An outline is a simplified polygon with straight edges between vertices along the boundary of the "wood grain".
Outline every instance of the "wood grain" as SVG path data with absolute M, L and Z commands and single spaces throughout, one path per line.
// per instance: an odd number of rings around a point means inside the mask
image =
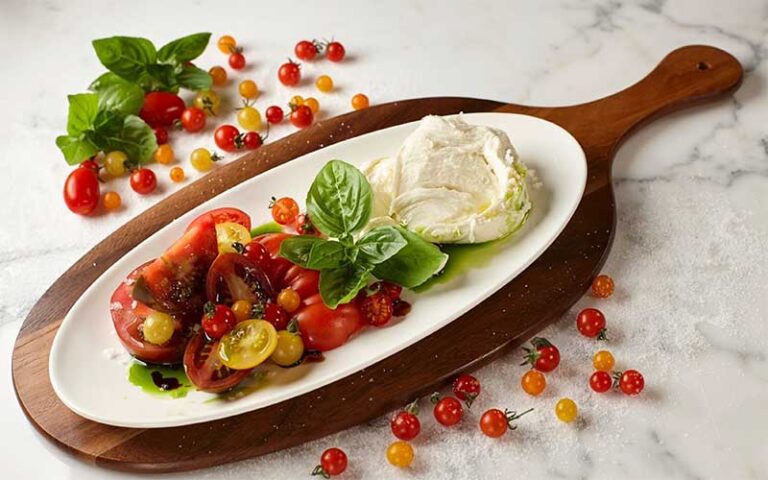
M 567 311 L 584 293 L 600 269 L 611 245 L 615 223 L 615 209 L 610 170 L 614 153 L 623 140 L 638 126 L 670 111 L 724 97 L 739 87 L 743 71 L 738 61 L 726 52 L 707 46 L 687 46 L 671 52 L 646 78 L 616 94 L 593 102 L 565 107 L 533 107 L 466 98 L 427 98 L 390 103 L 318 122 L 315 126 L 268 145 L 218 169 L 139 215 L 92 249 L 57 280 L 34 306 L 22 326 L 13 352 L 12 371 L 18 401 L 32 424 L 55 444 L 89 462 L 116 469 L 147 472 L 179 471 L 206 467 L 262 455 L 306 442 L 375 418 L 437 388 L 456 373 L 481 366 L 523 342 Z M 468 313 L 420 342 L 362 371 L 303 396 L 236 417 L 196 425 L 158 429 L 134 429 L 111 427 L 86 420 L 69 411 L 54 394 L 48 376 L 48 357 L 52 341 L 64 315 L 88 286 L 108 267 L 145 238 L 190 209 L 249 178 L 316 149 L 373 131 L 419 119 L 426 115 L 485 111 L 512 112 L 537 116 L 561 125 L 574 135 L 586 152 L 589 167 L 587 188 L 575 215 L 553 245 L 523 273 Z

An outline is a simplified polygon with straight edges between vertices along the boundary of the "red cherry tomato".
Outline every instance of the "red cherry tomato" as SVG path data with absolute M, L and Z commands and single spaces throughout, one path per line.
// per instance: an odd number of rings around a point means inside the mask
M 622 373 L 616 375 L 619 377 L 619 387 L 624 394 L 629 395 L 636 395 L 642 392 L 644 388 L 644 378 L 642 374 L 635 370 L 627 370 Z
M 347 467 L 348 461 L 347 455 L 339 448 L 331 448 L 324 451 L 321 457 L 320 467 L 324 473 L 330 476 L 334 476 L 339 475 L 345 471 Z
M 325 351 L 342 346 L 353 333 L 357 332 L 363 325 L 363 320 L 358 306 L 354 303 L 343 304 L 338 306 L 335 310 L 327 307 L 318 294 L 305 300 L 303 305 L 295 314 L 306 349 Z
M 100 195 L 98 178 L 95 172 L 89 168 L 77 168 L 70 173 L 65 182 L 63 193 L 65 202 L 67 206 L 72 212 L 82 215 L 87 215 L 94 211 L 98 204 Z
M 604 371 L 596 371 L 590 376 L 589 383 L 592 390 L 598 393 L 602 393 L 606 392 L 611 389 L 612 385 L 612 379 L 609 373 Z
M 269 270 L 268 265 L 271 260 L 269 252 L 261 244 L 256 241 L 252 241 L 244 247 L 243 254 L 267 271 Z
M 278 78 L 281 83 L 286 86 L 294 86 L 298 84 L 301 80 L 301 76 L 300 65 L 294 62 L 289 60 L 290 61 L 282 65 L 279 69 L 278 74 Z
M 206 119 L 206 114 L 202 109 L 195 107 L 188 107 L 183 112 L 181 118 L 181 124 L 185 130 L 192 133 L 200 131 L 205 127 Z
M 100 168 L 97 162 L 91 158 L 80 163 L 79 168 L 85 168 L 91 170 L 98 175 L 99 168 Z
M 271 209 L 271 213 L 275 222 L 281 225 L 286 225 L 294 222 L 299 214 L 299 207 L 295 200 L 289 197 L 283 197 L 272 202 Z
M 237 323 L 237 319 L 233 311 L 225 305 L 216 305 L 210 302 L 204 306 L 204 314 L 201 322 L 203 330 L 209 338 L 218 340 L 235 327 Z
M 148 194 L 154 191 L 157 185 L 157 181 L 156 176 L 152 170 L 145 168 L 138 168 L 130 175 L 130 184 L 133 190 L 138 193 L 144 195 Z
M 158 145 L 162 145 L 168 143 L 168 140 L 169 136 L 167 130 L 163 127 L 156 127 L 154 130 L 156 141 Z
M 523 365 L 527 364 L 531 364 L 534 369 L 543 372 L 549 372 L 553 370 L 559 365 L 560 359 L 560 355 L 559 350 L 546 339 L 541 337 L 534 337 L 531 341 L 532 348 L 524 348 L 525 353 Z
M 240 70 L 244 68 L 246 64 L 246 60 L 243 54 L 239 52 L 235 52 L 230 54 L 228 58 L 228 62 L 231 68 L 235 70 Z
M 450 426 L 454 425 L 460 421 L 463 415 L 463 409 L 460 402 L 455 397 L 444 397 L 438 401 L 434 408 L 433 412 L 435 417 L 438 422 L 445 426 Z
M 266 116 L 268 123 L 273 124 L 277 124 L 283 121 L 284 113 L 282 109 L 278 106 L 269 106 L 266 111 Z
M 494 438 L 500 437 L 506 433 L 509 428 L 508 417 L 504 412 L 498 409 L 490 409 L 482 414 L 480 421 L 480 427 L 483 433 L 488 436 Z
M 302 129 L 307 127 L 311 125 L 313 120 L 314 115 L 312 111 L 307 105 L 302 105 L 297 107 L 291 112 L 290 116 L 290 120 L 293 125 L 298 128 Z
M 598 340 L 606 340 L 606 320 L 602 312 L 593 308 L 586 308 L 579 313 L 577 317 L 577 328 L 581 334 L 587 337 L 593 338 L 597 337 Z
M 318 52 L 317 47 L 313 42 L 306 40 L 302 40 L 296 44 L 294 51 L 296 55 L 300 60 L 309 61 L 313 60 L 316 56 Z
M 234 125 L 221 125 L 215 130 L 214 135 L 215 142 L 219 148 L 230 153 L 236 151 L 242 147 L 242 141 L 239 130 Z
M 393 433 L 399 440 L 409 441 L 417 437 L 420 432 L 420 422 L 417 416 L 410 412 L 406 411 L 401 411 L 390 421 L 390 426 Z
M 345 48 L 340 42 L 334 41 L 328 44 L 326 48 L 326 56 L 330 61 L 334 62 L 338 62 L 342 61 L 345 56 Z
M 296 221 L 296 230 L 299 235 L 312 235 L 316 233 L 316 230 L 311 222 L 308 214 L 302 213 L 297 216 Z
M 261 136 L 256 132 L 251 131 L 246 133 L 243 137 L 243 144 L 246 148 L 250 149 L 254 149 L 258 148 L 263 144 L 263 140 Z
M 452 387 L 455 395 L 466 403 L 469 408 L 481 391 L 481 383 L 474 377 L 467 374 L 460 374 L 454 381 Z
M 147 93 L 144 98 L 144 102 L 139 115 L 151 128 L 172 126 L 176 121 L 180 119 L 185 107 L 184 101 L 179 96 L 172 93 L 159 91 Z
M 289 317 L 286 311 L 276 303 L 268 302 L 264 307 L 264 319 L 273 325 L 276 330 L 285 330 L 289 322 Z
M 392 319 L 393 313 L 393 302 L 387 293 L 380 292 L 365 297 L 362 301 L 360 307 L 361 311 L 366 322 L 371 325 L 379 327 L 387 324 Z

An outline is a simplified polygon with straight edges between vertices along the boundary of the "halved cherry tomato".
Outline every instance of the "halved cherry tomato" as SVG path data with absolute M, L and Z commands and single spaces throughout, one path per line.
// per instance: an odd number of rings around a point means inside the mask
M 167 127 L 173 125 L 176 121 L 180 119 L 182 114 L 185 109 L 185 102 L 177 95 L 167 92 L 158 91 L 147 93 L 144 98 L 144 102 L 139 115 L 151 128 L 162 127 Z
M 190 381 L 200 390 L 213 393 L 219 393 L 231 389 L 247 378 L 251 370 L 231 370 L 223 364 L 218 354 L 220 341 L 209 342 L 202 332 L 198 332 L 188 343 L 184 351 L 183 360 L 185 371 Z
M 120 284 L 113 294 L 110 300 L 110 313 L 119 339 L 130 354 L 142 361 L 153 363 L 178 363 L 182 358 L 186 341 L 184 335 L 185 329 L 182 322 L 175 318 L 176 330 L 170 340 L 160 345 L 152 344 L 143 338 L 141 328 L 144 321 L 154 310 L 143 303 L 134 300 L 131 295 L 131 284 L 138 276 L 144 267 L 153 262 L 150 261 L 139 267 L 129 274 L 126 280 Z
M 251 220 L 248 214 L 243 211 L 236 208 L 228 207 L 214 209 L 202 214 L 191 222 L 187 230 L 188 231 L 199 222 L 206 220 L 211 216 L 215 225 L 216 224 L 231 222 L 240 224 L 250 231 L 251 227 Z
M 263 269 L 253 261 L 246 257 L 235 253 L 221 253 L 210 267 L 206 279 L 206 294 L 209 301 L 219 304 L 231 304 L 239 300 L 246 300 L 252 303 L 261 303 L 274 296 L 274 290 L 271 283 Z
M 351 303 L 340 305 L 334 310 L 327 307 L 322 301 L 311 300 L 311 303 L 300 308 L 294 315 L 298 323 L 302 338 L 307 349 L 325 351 L 341 346 L 356 332 L 364 325 L 363 317 L 356 303 Z

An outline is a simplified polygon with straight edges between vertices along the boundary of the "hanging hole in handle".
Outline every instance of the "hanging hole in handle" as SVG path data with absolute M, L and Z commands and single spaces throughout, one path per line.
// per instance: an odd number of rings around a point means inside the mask
M 711 69 L 713 67 L 709 63 L 701 61 L 702 62 L 698 62 L 696 66 L 697 70 L 702 71 L 706 71 Z

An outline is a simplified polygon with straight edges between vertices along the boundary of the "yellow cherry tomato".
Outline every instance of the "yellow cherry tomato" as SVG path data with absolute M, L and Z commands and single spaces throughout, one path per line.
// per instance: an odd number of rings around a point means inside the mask
M 116 192 L 112 191 L 109 191 L 103 194 L 102 202 L 106 210 L 115 210 L 121 207 L 121 199 L 120 195 Z
M 318 100 L 312 97 L 311 97 L 304 99 L 304 105 L 308 106 L 312 111 L 314 114 L 318 113 L 318 112 L 320 108 Z
M 243 80 L 239 85 L 239 92 L 241 96 L 247 99 L 253 99 L 257 98 L 259 94 L 259 90 L 257 84 L 252 80 Z
M 227 72 L 223 67 L 219 66 L 214 66 L 209 69 L 209 73 L 212 78 L 212 82 L 214 86 L 221 86 L 225 84 L 227 80 Z
M 300 306 L 301 299 L 298 293 L 292 288 L 288 287 L 280 291 L 277 297 L 277 302 L 287 313 L 291 313 L 295 311 Z
M 233 53 L 237 46 L 236 40 L 232 36 L 228 35 L 222 35 L 218 40 L 217 45 L 219 49 L 222 53 L 228 54 Z
M 147 316 L 142 325 L 142 331 L 145 340 L 155 345 L 162 345 L 169 341 L 173 335 L 175 328 L 175 323 L 170 315 L 157 311 L 153 311 Z
M 322 92 L 327 93 L 333 90 L 334 85 L 331 77 L 327 75 L 320 75 L 316 80 L 315 84 L 317 89 Z
M 235 253 L 237 252 L 233 245 L 235 243 L 239 243 L 242 245 L 246 245 L 251 242 L 251 238 L 249 230 L 239 223 L 231 222 L 223 222 L 215 225 L 219 253 Z
M 304 350 L 304 345 L 301 336 L 283 329 L 277 333 L 278 337 L 277 345 L 270 358 L 277 365 L 285 367 L 292 365 L 299 361 L 302 357 Z
M 410 443 L 405 441 L 394 441 L 387 449 L 386 456 L 389 463 L 394 466 L 400 468 L 405 468 L 410 466 L 414 458 L 414 450 Z
M 213 166 L 214 159 L 210 152 L 204 148 L 198 148 L 193 151 L 190 155 L 190 161 L 193 167 L 200 172 L 204 172 L 210 170 Z
M 123 151 L 113 151 L 108 153 L 107 153 L 104 159 L 104 166 L 109 175 L 116 177 L 123 175 L 126 171 L 125 167 L 125 163 L 128 157 Z
M 610 372 L 613 368 L 615 364 L 615 360 L 610 351 L 602 350 L 595 353 L 593 357 L 593 364 L 595 369 L 599 371 Z
M 264 320 L 246 320 L 237 324 L 234 328 L 221 339 L 219 347 L 219 356 L 223 364 L 232 369 L 239 370 L 254 368 L 269 358 L 277 347 L 278 337 L 277 332 L 272 324 Z
M 369 100 L 367 96 L 363 94 L 359 93 L 352 97 L 351 101 L 351 105 L 354 110 L 360 110 L 369 107 Z
M 528 370 L 523 376 L 521 380 L 521 386 L 525 392 L 533 396 L 537 396 L 543 392 L 546 386 L 546 379 L 543 373 L 536 370 Z
M 209 115 L 216 115 L 218 112 L 221 104 L 221 100 L 218 94 L 210 90 L 205 90 L 197 93 L 193 101 L 193 102 L 196 107 L 201 109 Z
M 185 178 L 185 173 L 183 169 L 183 168 L 176 166 L 171 169 L 169 173 L 170 178 L 173 182 L 178 183 L 184 180 Z
M 555 412 L 558 419 L 566 423 L 569 423 L 575 420 L 578 414 L 578 408 L 576 404 L 572 399 L 568 398 L 561 398 L 557 403 L 555 408 Z
M 238 122 L 245 130 L 254 131 L 261 129 L 261 116 L 259 111 L 255 108 L 250 106 L 246 106 L 238 110 L 237 117 Z
M 158 163 L 167 165 L 173 161 L 174 157 L 174 152 L 171 146 L 167 144 L 162 145 L 158 146 L 153 155 L 154 160 Z
M 247 320 L 252 317 L 252 310 L 253 306 L 251 302 L 246 300 L 236 300 L 231 307 L 231 308 L 238 322 Z

